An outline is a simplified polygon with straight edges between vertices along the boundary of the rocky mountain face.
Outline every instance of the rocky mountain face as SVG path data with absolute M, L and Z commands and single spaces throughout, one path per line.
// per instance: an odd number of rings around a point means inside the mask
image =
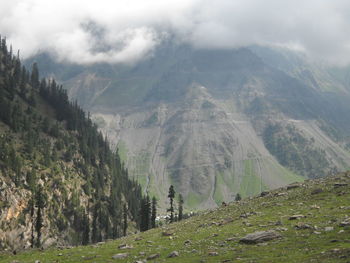
M 161 200 L 160 205 L 165 208 L 167 192 L 170 184 L 174 185 L 177 192 L 183 195 L 187 209 L 199 209 L 215 206 L 223 201 L 231 201 L 238 192 L 243 196 L 254 195 L 264 190 L 277 187 L 309 177 L 318 177 L 349 168 L 350 158 L 348 133 L 350 129 L 350 101 L 349 88 L 339 70 L 326 68 L 310 63 L 300 55 L 282 50 L 256 47 L 227 50 L 197 50 L 187 46 L 168 44 L 161 45 L 153 55 L 134 65 L 109 65 L 105 64 L 82 66 L 56 62 L 46 54 L 39 55 L 26 63 L 36 60 L 46 75 L 55 77 L 64 83 L 70 97 L 79 101 L 92 115 L 94 120 L 113 145 L 117 146 L 130 174 L 142 184 L 144 191 L 153 193 Z

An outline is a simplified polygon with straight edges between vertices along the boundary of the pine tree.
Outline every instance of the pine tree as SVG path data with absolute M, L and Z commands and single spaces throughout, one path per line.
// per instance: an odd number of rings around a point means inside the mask
M 149 228 L 150 230 L 151 216 L 151 205 L 149 196 L 147 194 L 146 198 L 142 198 L 141 204 L 140 215 L 140 231 L 147 231 Z
M 179 194 L 179 198 L 178 209 L 179 210 L 178 213 L 178 221 L 181 221 L 183 218 L 183 205 L 184 201 L 182 196 L 183 195 Z
M 170 208 L 166 211 L 170 212 L 170 223 L 173 223 L 174 221 L 174 207 L 173 203 L 175 195 L 175 191 L 173 186 L 172 184 L 169 188 L 168 198 L 170 199 Z
M 152 200 L 152 205 L 151 220 L 151 228 L 155 228 L 156 226 L 156 222 L 157 210 L 156 205 L 157 207 L 157 201 L 155 197 L 153 197 Z
M 90 225 L 88 213 L 89 213 L 89 205 L 87 211 L 84 215 L 83 222 L 83 230 L 82 241 L 82 245 L 87 245 L 89 243 L 90 237 Z
M 31 228 L 31 239 L 30 244 L 31 242 L 31 248 L 35 247 L 34 246 L 35 241 L 34 228 L 35 222 L 34 217 L 35 207 L 34 209 L 35 204 L 34 195 L 32 191 L 32 198 L 31 198 L 29 206 L 30 206 L 30 213 L 32 225 Z
M 37 63 L 33 63 L 32 67 L 31 78 L 31 84 L 34 89 L 39 89 L 40 82 L 39 79 L 39 73 Z
M 123 227 L 123 236 L 126 236 L 127 234 L 127 229 L 128 225 L 127 220 L 127 206 L 128 205 L 124 204 L 123 211 L 123 220 L 124 218 Z
M 240 201 L 242 199 L 240 194 L 238 192 L 235 197 L 235 201 Z

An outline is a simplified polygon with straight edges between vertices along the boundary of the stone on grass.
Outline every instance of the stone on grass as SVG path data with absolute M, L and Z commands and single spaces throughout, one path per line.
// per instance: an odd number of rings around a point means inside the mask
M 160 257 L 160 254 L 158 253 L 156 254 L 152 254 L 146 258 L 148 259 L 146 260 L 152 260 Z
M 294 188 L 298 188 L 301 186 L 297 183 L 292 183 L 294 184 L 287 185 L 287 190 L 296 189 Z
M 210 256 L 218 256 L 219 255 L 218 252 L 214 251 L 212 251 L 207 254 Z
M 133 246 L 125 244 L 122 244 L 117 247 L 120 249 L 132 249 L 133 247 Z
M 297 215 L 293 215 L 289 217 L 289 220 L 294 220 L 304 218 L 307 216 L 300 214 L 295 214 Z
M 339 182 L 338 183 L 334 183 L 334 186 L 335 188 L 347 186 L 349 184 L 345 183 Z
M 329 227 L 325 227 L 325 231 L 327 232 L 335 230 L 334 229 L 334 227 L 330 227 L 332 226 Z
M 129 254 L 127 253 L 118 253 L 120 254 L 116 254 L 112 256 L 112 259 L 122 259 L 127 258 Z
M 261 192 L 260 196 L 263 197 L 269 194 L 271 192 L 267 191 L 262 191 L 264 192 Z
M 162 236 L 172 236 L 173 234 L 174 233 L 168 232 L 162 232 Z
M 172 251 L 168 256 L 168 258 L 172 258 L 177 257 L 179 256 L 179 252 L 177 251 Z
M 350 219 L 349 221 L 347 220 L 345 221 L 344 221 L 340 223 L 340 227 L 343 227 L 350 226 Z
M 314 189 L 311 193 L 313 195 L 315 195 L 323 192 L 323 189 L 319 188 Z
M 271 230 L 267 231 L 260 231 L 249 234 L 242 238 L 241 238 L 239 242 L 241 243 L 250 244 L 255 244 L 264 242 L 280 238 L 282 237 L 280 234 L 275 231 Z
M 294 226 L 295 229 L 300 230 L 308 229 L 312 229 L 312 226 L 309 225 L 305 223 L 300 222 Z

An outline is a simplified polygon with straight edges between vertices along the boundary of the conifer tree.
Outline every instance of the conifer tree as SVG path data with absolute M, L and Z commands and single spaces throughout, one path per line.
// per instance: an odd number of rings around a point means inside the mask
M 179 194 L 179 198 L 178 209 L 179 210 L 178 213 L 178 221 L 181 221 L 183 218 L 183 205 L 184 201 L 182 196 L 183 195 Z
M 174 222 L 174 205 L 173 203 L 175 195 L 175 191 L 173 186 L 172 184 L 169 188 L 168 199 L 169 197 L 170 203 L 170 208 L 166 211 L 170 212 L 170 223 Z
M 32 67 L 31 78 L 31 84 L 34 89 L 38 89 L 40 84 L 39 77 L 39 72 L 38 68 L 37 63 L 33 63 Z
M 155 197 L 153 197 L 152 200 L 152 205 L 151 220 L 151 228 L 155 228 L 156 226 L 156 222 L 157 210 L 156 205 L 157 207 L 157 201 Z
M 32 225 L 31 228 L 31 238 L 30 242 L 31 244 L 31 248 L 33 248 L 35 243 L 34 227 L 35 223 L 34 216 L 35 209 L 34 206 L 35 206 L 34 202 L 35 204 L 34 195 L 32 191 L 32 198 L 31 198 L 29 206 L 30 206 L 30 213 Z
M 238 192 L 235 197 L 235 201 L 240 201 L 242 199 L 240 194 Z
M 123 211 L 123 220 L 124 218 L 123 225 L 123 236 L 126 236 L 127 234 L 127 229 L 128 225 L 127 220 L 127 206 L 128 205 L 124 204 Z

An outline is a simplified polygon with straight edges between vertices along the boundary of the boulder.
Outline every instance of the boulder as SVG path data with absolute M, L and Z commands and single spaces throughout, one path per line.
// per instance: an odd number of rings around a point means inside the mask
M 179 252 L 177 251 L 172 251 L 168 256 L 168 258 L 172 258 L 177 257 L 179 256 Z
M 112 259 L 123 259 L 128 257 L 130 255 L 127 253 L 118 253 L 120 254 L 116 254 L 112 256 Z
M 280 238 L 282 237 L 280 234 L 272 230 L 268 231 L 260 231 L 249 234 L 244 237 L 239 241 L 240 243 L 251 244 L 255 244 L 264 242 Z
M 294 220 L 304 218 L 306 218 L 306 216 L 301 214 L 295 214 L 297 215 L 293 215 L 289 217 L 289 220 Z
M 300 186 L 300 184 L 296 183 L 294 183 L 289 185 L 285 188 L 288 190 L 295 189 L 295 188 L 299 188 Z
M 158 252 L 157 254 L 153 254 L 147 257 L 147 260 L 152 260 L 160 257 L 160 255 Z

